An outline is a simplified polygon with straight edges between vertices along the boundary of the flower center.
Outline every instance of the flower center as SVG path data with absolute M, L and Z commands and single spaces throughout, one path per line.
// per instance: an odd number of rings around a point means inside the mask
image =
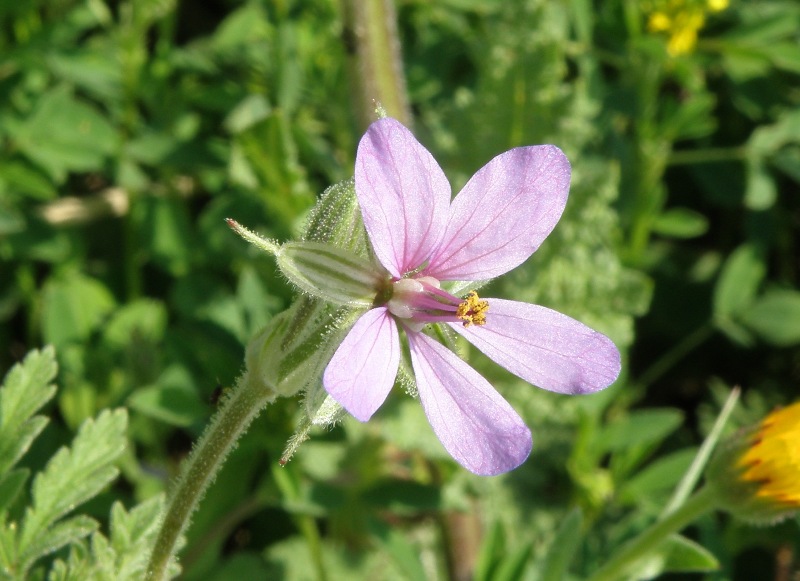
M 424 324 L 434 322 L 462 322 L 465 327 L 473 325 L 485 325 L 489 302 L 481 299 L 475 291 L 470 291 L 465 299 L 461 299 L 441 289 L 439 281 L 432 277 L 425 276 L 417 278 L 404 278 L 391 283 L 391 296 L 386 303 L 388 309 L 395 316 L 421 328 Z
M 489 307 L 488 301 L 479 299 L 480 298 L 475 290 L 469 292 L 466 298 L 458 307 L 456 312 L 456 316 L 463 321 L 463 326 L 468 327 L 474 324 L 480 326 L 486 324 L 486 313 Z

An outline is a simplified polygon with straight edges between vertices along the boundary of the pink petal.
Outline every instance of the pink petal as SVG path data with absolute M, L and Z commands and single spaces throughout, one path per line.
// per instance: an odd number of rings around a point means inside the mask
M 557 223 L 564 209 L 568 194 L 570 178 L 570 165 L 562 151 L 551 144 L 516 148 L 497 156 L 475 174 L 453 201 L 446 232 L 425 273 L 441 280 L 481 280 L 496 277 L 516 267 L 528 258 L 541 244 Z
M 368 311 L 358 319 L 334 354 L 323 375 L 323 384 L 328 393 L 351 414 L 362 422 L 367 421 L 384 402 L 395 381 L 399 365 L 400 351 L 399 337 L 396 324 L 385 307 L 379 307 Z
M 467 327 L 457 324 L 450 325 L 495 362 L 521 378 L 539 387 L 555 392 L 571 394 L 584 394 L 605 388 L 616 380 L 621 368 L 619 351 L 608 337 L 561 313 L 541 306 L 499 299 L 488 299 L 489 307 L 485 325 Z
M 420 398 L 426 415 L 438 438 L 455 460 L 472 472 L 481 475 L 496 475 L 516 468 L 526 459 L 532 448 L 531 433 L 520 417 L 483 377 L 443 345 L 421 333 L 408 333 L 411 356 Z
M 355 187 L 367 231 L 378 259 L 393 276 L 397 277 L 422 265 L 429 257 L 444 232 L 451 193 L 450 186 L 443 172 L 432 156 L 400 122 L 390 118 L 385 118 L 373 123 L 362 138 L 358 147 L 355 171 Z

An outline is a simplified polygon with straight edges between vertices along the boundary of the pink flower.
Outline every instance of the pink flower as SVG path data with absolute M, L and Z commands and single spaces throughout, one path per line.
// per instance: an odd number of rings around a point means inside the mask
M 609 386 L 620 372 L 620 354 L 609 338 L 562 314 L 540 306 L 500 299 L 481 299 L 474 291 L 461 299 L 440 288 L 440 281 L 479 281 L 496 277 L 520 265 L 537 249 L 559 220 L 568 198 L 570 163 L 557 147 L 550 145 L 515 148 L 498 156 L 478 171 L 452 201 L 449 183 L 432 155 L 397 120 L 386 118 L 373 123 L 359 143 L 354 183 L 366 230 L 377 258 L 388 273 L 385 284 L 378 291 L 372 307 L 356 321 L 326 368 L 322 381 L 327 392 L 359 421 L 367 421 L 383 403 L 395 382 L 402 351 L 399 330 L 405 331 L 421 403 L 437 437 L 457 462 L 478 475 L 495 475 L 514 469 L 528 457 L 532 446 L 531 432 L 519 416 L 482 376 L 424 329 L 431 324 L 446 324 L 498 364 L 528 382 L 548 390 L 568 394 L 586 394 Z

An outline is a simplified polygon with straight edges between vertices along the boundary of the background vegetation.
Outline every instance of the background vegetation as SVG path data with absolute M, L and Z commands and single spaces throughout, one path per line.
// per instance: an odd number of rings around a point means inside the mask
M 280 401 L 259 418 L 233 453 L 195 518 L 181 559 L 186 579 L 438 579 L 557 579 L 564 548 L 571 578 L 582 579 L 616 546 L 658 516 L 734 384 L 745 389 L 729 428 L 751 424 L 774 406 L 796 400 L 800 368 L 800 7 L 792 0 L 713 1 L 401 0 L 395 5 L 413 129 L 440 162 L 456 190 L 492 156 L 520 144 L 553 143 L 565 150 L 573 165 L 573 186 L 564 219 L 532 260 L 493 286 L 492 294 L 554 307 L 610 335 L 624 353 L 624 374 L 614 387 L 594 396 L 570 398 L 536 390 L 476 356 L 473 362 L 513 404 L 534 431 L 534 454 L 521 468 L 500 478 L 476 478 L 453 463 L 440 447 L 415 401 L 399 393 L 365 426 L 349 418 L 333 430 L 316 432 L 285 468 L 277 462 L 301 412 L 299 400 Z M 6 371 L 31 349 L 55 346 L 58 392 L 47 387 L 56 371 L 46 352 L 30 363 L 28 379 L 9 376 L 3 393 L 25 394 L 31 436 L 17 451 L 0 450 L 1 549 L 18 521 L 30 520 L 19 558 L 33 578 L 81 579 L 79 563 L 99 563 L 103 539 L 122 555 L 146 542 L 160 496 L 241 367 L 247 341 L 294 296 L 272 262 L 232 234 L 223 220 L 229 216 L 271 238 L 290 239 L 323 189 L 350 176 L 365 117 L 349 17 L 338 1 L 21 0 L 0 4 L 0 365 Z M 757 529 L 716 513 L 700 521 L 688 532 L 719 559 L 721 569 L 705 579 L 786 579 L 800 568 L 797 522 Z M 79 426 L 106 441 L 105 449 L 81 452 Z M 36 532 L 60 524 L 63 535 L 36 550 Z M 89 470 L 93 479 L 83 498 L 62 495 Z M 73 441 L 71 459 L 46 464 L 58 448 Z M 62 517 L 91 496 L 78 517 Z M 38 516 L 22 516 L 30 502 L 39 506 Z

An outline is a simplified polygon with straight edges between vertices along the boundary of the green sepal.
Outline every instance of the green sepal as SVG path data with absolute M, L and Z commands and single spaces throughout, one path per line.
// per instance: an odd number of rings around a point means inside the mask
M 320 384 L 322 372 L 352 323 L 363 310 L 355 310 L 344 307 L 337 308 L 325 302 L 301 296 L 290 308 L 273 318 L 268 324 L 250 343 L 247 349 L 245 360 L 249 380 L 262 382 L 279 396 L 290 397 L 309 386 Z
M 740 460 L 757 436 L 758 426 L 741 430 L 717 448 L 716 452 L 707 466 L 705 473 L 706 485 L 715 489 L 719 505 L 734 516 L 750 524 L 759 526 L 772 525 L 796 514 L 797 507 L 766 497 L 757 496 L 761 483 L 746 480 L 742 477 L 747 468 L 740 465 Z
M 339 305 L 370 307 L 382 284 L 389 279 L 388 273 L 370 261 L 344 249 L 338 248 L 325 243 L 303 241 L 301 242 L 289 242 L 283 245 L 277 254 L 277 263 L 284 275 L 301 290 L 317 298 Z
M 328 243 L 339 248 L 349 250 L 362 257 L 370 257 L 372 253 L 355 192 L 355 184 L 353 179 L 349 179 L 331 186 L 325 190 L 314 207 L 309 214 L 301 239 L 305 241 Z

